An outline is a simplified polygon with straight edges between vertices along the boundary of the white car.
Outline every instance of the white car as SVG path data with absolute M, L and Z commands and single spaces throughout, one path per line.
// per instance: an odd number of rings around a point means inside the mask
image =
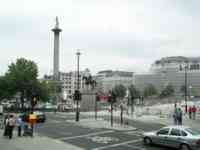
M 143 133 L 143 138 L 144 144 L 150 145 L 152 144 L 156 144 L 169 147 L 177 148 L 181 150 L 200 150 L 200 130 L 184 126 L 167 126 L 157 131 L 147 132 Z

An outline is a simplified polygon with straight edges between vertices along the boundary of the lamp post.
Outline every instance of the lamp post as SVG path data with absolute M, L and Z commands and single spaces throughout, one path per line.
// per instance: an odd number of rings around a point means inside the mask
M 192 93 L 192 86 L 190 84 L 189 89 L 190 89 L 189 92 L 189 98 L 191 101 Z
M 188 65 L 185 65 L 185 113 L 187 113 L 187 73 Z
M 79 102 L 80 98 L 79 83 L 79 60 L 80 54 L 81 54 L 79 50 L 78 49 L 76 53 L 77 57 L 77 96 L 75 96 L 76 98 L 76 120 L 78 123 L 79 119 Z

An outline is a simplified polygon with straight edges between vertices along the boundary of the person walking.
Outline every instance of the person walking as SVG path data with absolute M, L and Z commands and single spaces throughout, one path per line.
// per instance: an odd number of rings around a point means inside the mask
M 8 121 L 8 133 L 9 139 L 12 139 L 13 134 L 13 130 L 15 126 L 15 120 L 13 115 L 10 115 Z
M 178 118 L 177 120 L 178 112 L 177 105 L 175 104 L 173 116 L 174 124 L 175 125 L 179 124 L 178 123 Z
M 178 125 L 182 125 L 182 119 L 183 113 L 181 109 L 182 108 L 178 108 L 177 116 L 178 124 Z
M 5 115 L 4 120 L 4 131 L 3 135 L 6 136 L 8 136 L 9 127 L 8 126 L 9 115 Z
M 18 131 L 18 136 L 21 137 L 21 132 L 23 128 L 23 122 L 21 117 L 19 116 L 17 116 L 16 123 L 16 124 Z
M 192 119 L 192 107 L 190 106 L 188 111 L 189 113 L 189 119 Z
M 196 118 L 196 113 L 197 109 L 195 105 L 193 105 L 192 110 L 192 115 L 194 121 Z

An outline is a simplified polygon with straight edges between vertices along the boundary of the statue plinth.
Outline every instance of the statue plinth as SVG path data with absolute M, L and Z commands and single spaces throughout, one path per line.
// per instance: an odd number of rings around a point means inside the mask
M 82 93 L 82 99 L 80 103 L 81 105 L 81 111 L 94 111 L 95 106 L 96 94 L 96 90 L 93 90 L 83 89 L 81 93 Z

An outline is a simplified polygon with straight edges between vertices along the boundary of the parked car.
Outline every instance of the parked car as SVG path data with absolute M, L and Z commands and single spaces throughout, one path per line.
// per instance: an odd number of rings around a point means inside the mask
M 44 112 L 39 111 L 35 111 L 34 114 L 35 114 L 37 119 L 36 122 L 39 123 L 44 123 L 46 120 L 46 116 Z M 28 122 L 29 120 L 29 118 L 30 112 L 25 112 L 27 113 L 24 113 L 20 115 L 22 119 L 24 122 Z
M 200 130 L 184 126 L 166 126 L 168 127 L 161 128 L 161 129 L 157 131 L 147 132 L 143 133 L 143 138 L 144 144 L 148 145 L 155 144 L 161 145 L 169 147 L 177 148 L 181 150 L 199 150 L 200 148 Z

